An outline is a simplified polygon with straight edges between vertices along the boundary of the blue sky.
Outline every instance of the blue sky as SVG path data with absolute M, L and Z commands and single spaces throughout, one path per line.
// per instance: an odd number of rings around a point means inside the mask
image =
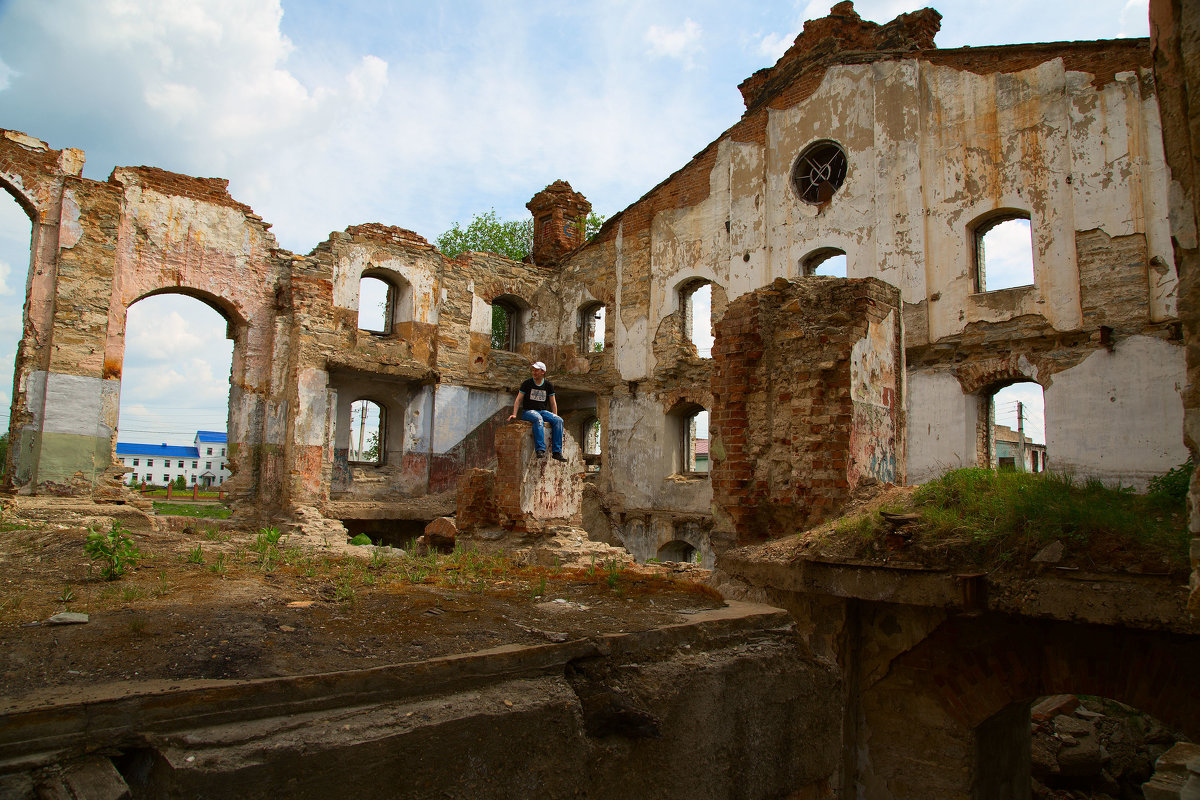
M 824 16 L 831 3 L 766 1 L 742 4 L 705 0 L 646 2 L 387 2 L 372 0 L 0 0 L 0 127 L 20 130 L 59 148 L 78 147 L 86 152 L 85 176 L 103 181 L 114 166 L 147 164 L 193 175 L 229 178 L 231 193 L 271 223 L 282 247 L 306 253 L 333 231 L 368 220 L 409 228 L 431 239 L 456 222 L 493 207 L 505 218 L 523 217 L 525 201 L 554 179 L 565 178 L 607 216 L 630 204 L 735 122 L 743 109 L 737 84 L 757 69 L 773 64 L 808 18 Z M 135 349 L 138 306 L 132 307 L 122 402 L 122 438 L 187 443 L 196 428 L 222 428 L 229 356 L 213 360 L 224 326 L 213 314 L 205 324 L 190 302 L 155 297 L 140 304 L 157 325 L 147 353 Z M 936 4 L 945 19 L 937 41 L 941 47 L 1147 35 L 1146 0 L 1063 0 L 1059 2 L 950 0 Z M 0 374 L 11 374 L 28 256 L 29 223 L 14 203 L 0 196 Z M 898 0 L 860 0 L 855 9 L 878 23 L 925 4 Z M 207 376 L 207 388 L 183 394 L 196 376 Z M 8 388 L 3 387 L 0 405 L 7 414 Z M 132 425 L 134 405 L 146 410 Z

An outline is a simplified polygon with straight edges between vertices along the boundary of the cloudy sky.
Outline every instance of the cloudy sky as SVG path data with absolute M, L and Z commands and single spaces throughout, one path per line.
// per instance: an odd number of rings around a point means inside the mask
M 783 53 L 807 18 L 824 16 L 831 2 L 693 0 L 562 2 L 327 0 L 0 0 L 0 127 L 21 130 L 58 148 L 77 147 L 86 151 L 85 177 L 104 180 L 114 166 L 147 164 L 192 175 L 229 178 L 231 193 L 271 223 L 282 247 L 306 253 L 333 231 L 370 220 L 410 228 L 432 239 L 456 222 L 493 207 L 504 218 L 524 217 L 527 199 L 555 178 L 566 178 L 606 216 L 625 208 L 737 120 L 743 107 L 736 84 Z M 223 428 L 229 357 L 220 318 L 199 316 L 191 302 L 152 297 L 131 309 L 122 403 L 121 440 L 188 443 L 196 428 Z M 1146 0 L 1008 0 L 933 0 L 944 16 L 941 47 L 1147 35 Z M 29 220 L 0 194 L 0 360 L 0 374 L 11 374 L 28 260 Z M 879 23 L 925 4 L 901 0 L 859 0 L 858 13 Z M 7 386 L 0 403 L 7 415 Z

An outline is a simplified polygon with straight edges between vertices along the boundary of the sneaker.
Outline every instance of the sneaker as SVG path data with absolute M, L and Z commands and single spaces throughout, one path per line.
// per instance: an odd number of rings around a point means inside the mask
M 536 457 L 539 458 L 545 458 L 546 454 L 547 453 L 543 450 L 537 450 L 536 453 Z
M 561 452 L 556 452 L 552 454 L 552 458 L 558 461 L 564 462 L 568 461 Z

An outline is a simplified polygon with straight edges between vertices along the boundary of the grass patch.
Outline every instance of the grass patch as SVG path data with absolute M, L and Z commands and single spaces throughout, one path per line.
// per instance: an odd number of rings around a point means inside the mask
M 1155 571 L 1187 569 L 1190 537 L 1186 528 L 1186 500 L 1175 489 L 1182 476 L 1171 474 L 1170 490 L 1139 495 L 1126 488 L 1110 489 L 1095 479 L 1079 482 L 1059 473 L 1034 474 L 970 468 L 955 470 L 915 489 L 908 507 L 884 509 L 890 511 L 919 513 L 920 519 L 902 529 L 911 536 L 909 551 L 929 551 L 952 563 L 964 561 L 987 568 L 1028 561 L 1047 545 L 1059 540 L 1064 546 L 1067 563 L 1089 568 L 1103 566 L 1119 568 L 1139 566 Z M 877 512 L 839 520 L 833 528 L 837 536 L 857 539 L 862 550 L 877 546 L 890 528 Z
M 183 516 L 197 518 L 228 519 L 232 512 L 230 508 L 221 504 L 158 502 L 152 503 L 156 513 L 163 516 Z

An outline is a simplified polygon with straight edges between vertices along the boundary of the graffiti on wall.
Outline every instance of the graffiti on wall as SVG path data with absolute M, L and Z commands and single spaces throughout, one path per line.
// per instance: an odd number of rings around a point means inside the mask
M 897 379 L 897 348 L 895 311 L 891 311 L 881 323 L 869 322 L 867 335 L 853 345 L 851 356 L 851 395 L 853 403 L 853 417 L 850 441 L 849 483 L 853 489 L 865 475 L 883 482 L 893 482 L 897 479 L 895 414 Z

